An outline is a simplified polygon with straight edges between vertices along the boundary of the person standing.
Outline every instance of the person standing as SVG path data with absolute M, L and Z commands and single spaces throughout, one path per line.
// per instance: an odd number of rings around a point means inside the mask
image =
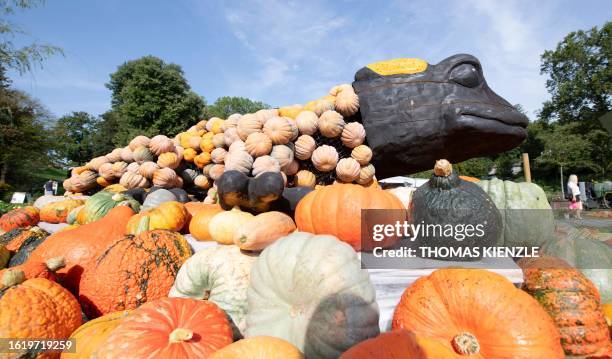
M 44 195 L 52 195 L 54 194 L 53 187 L 53 182 L 50 178 L 43 186 L 44 191 Z
M 580 189 L 578 183 L 578 179 L 576 175 L 570 175 L 567 183 L 568 197 L 570 201 L 570 205 L 569 207 L 570 211 L 574 213 L 575 218 L 582 219 L 581 214 L 582 209 L 583 209 L 581 200 L 580 196 L 581 194 Z

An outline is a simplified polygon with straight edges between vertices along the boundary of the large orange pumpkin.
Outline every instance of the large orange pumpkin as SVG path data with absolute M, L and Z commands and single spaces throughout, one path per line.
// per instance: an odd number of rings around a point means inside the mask
M 218 204 L 202 204 L 202 206 L 198 206 L 192 214 L 192 218 L 189 224 L 189 232 L 193 237 L 199 241 L 212 241 L 208 226 L 210 221 L 213 216 L 224 211 Z M 191 208 L 195 208 L 192 205 Z
M 179 233 L 165 230 L 144 231 L 137 235 L 126 235 L 107 244 L 106 248 L 99 252 L 93 260 L 88 272 L 83 274 L 79 290 L 79 299 L 87 316 L 91 318 L 119 310 L 133 309 L 148 301 L 167 296 L 181 266 L 192 254 L 188 243 Z
M 402 330 L 381 333 L 378 337 L 366 340 L 358 344 L 342 354 L 339 359 L 360 359 L 383 358 L 399 358 L 430 359 L 459 359 L 464 357 L 456 353 L 451 349 L 434 339 L 419 337 L 410 332 Z
M 50 236 L 32 252 L 28 261 L 43 262 L 47 259 L 60 256 L 64 256 L 66 267 L 57 271 L 63 284 L 74 293 L 77 293 L 81 276 L 91 268 L 92 262 L 102 250 L 108 248 L 108 244 L 119 238 L 123 238 L 125 231 L 125 227 L 129 219 L 135 213 L 129 206 L 120 206 L 112 209 L 106 216 L 101 219 L 65 232 L 58 232 Z
M 39 211 L 36 207 L 30 206 L 14 209 L 4 214 L 0 219 L 0 231 L 8 232 L 14 229 L 24 227 L 37 225 L 40 219 Z
M 44 338 L 65 339 L 77 328 L 81 325 L 82 319 L 80 307 L 77 301 L 70 292 L 55 282 L 42 278 L 33 278 L 8 288 L 0 299 L 0 338 Z M 53 358 L 59 357 L 59 353 L 50 353 L 45 356 Z
M 67 199 L 65 200 L 51 203 L 44 206 L 40 211 L 40 220 L 44 222 L 55 223 L 65 223 L 69 213 L 74 209 L 85 204 L 85 201 L 80 199 Z
M 97 357 L 109 359 L 119 358 L 123 359 L 140 358 L 206 358 L 216 351 L 232 343 L 232 330 L 224 312 L 212 302 L 187 298 L 161 298 L 161 299 L 147 303 L 135 310 L 123 320 L 97 352 Z
M 380 242 L 373 242 L 370 235 L 364 235 L 368 240 L 361 241 L 361 209 L 385 209 L 394 211 L 377 211 L 376 215 L 369 218 L 380 224 L 393 223 L 398 220 L 402 221 L 406 219 L 406 212 L 400 200 L 392 194 L 377 187 L 365 187 L 354 184 L 335 184 L 330 186 L 323 186 L 309 193 L 298 203 L 295 213 L 295 217 L 298 230 L 318 234 L 328 234 L 333 235 L 352 246 L 357 250 L 364 250 L 371 249 L 374 245 L 386 247 L 392 245 L 399 238 L 393 238 Z
M 471 358 L 545 358 L 549 359 L 564 358 L 564 353 L 560 343 L 560 335 L 551 318 L 535 299 L 516 287 L 501 275 L 484 270 L 474 269 L 440 269 L 425 277 L 421 277 L 405 290 L 395 310 L 392 325 L 393 330 L 405 329 L 420 337 L 428 337 L 436 340 L 449 349 Z
M 91 358 L 95 352 L 99 349 L 100 345 L 104 343 L 111 333 L 123 320 L 131 311 L 117 311 L 92 320 L 82 325 L 71 334 L 70 338 L 75 340 L 77 344 L 76 348 L 76 352 L 71 353 L 65 352 L 61 354 L 61 359 L 82 358 Z

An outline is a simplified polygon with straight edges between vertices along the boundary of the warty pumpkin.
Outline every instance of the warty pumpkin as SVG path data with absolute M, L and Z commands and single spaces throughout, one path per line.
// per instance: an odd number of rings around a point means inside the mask
M 75 353 L 63 352 L 60 359 L 83 358 L 93 358 L 100 345 L 104 343 L 111 333 L 123 320 L 131 311 L 119 311 L 110 313 L 87 322 L 79 327 L 70 335 L 70 339 L 74 339 L 77 344 Z
M 303 359 L 302 353 L 293 345 L 285 340 L 271 336 L 258 336 L 250 338 L 243 339 L 233 343 L 213 353 L 210 359 Z
M 389 358 L 441 359 L 460 359 L 466 357 L 456 353 L 451 349 L 441 344 L 438 340 L 434 339 L 417 336 L 410 332 L 402 330 L 380 333 L 378 337 L 366 340 L 358 344 L 342 354 L 338 359 L 358 359 Z
M 249 288 L 247 294 L 248 304 L 246 337 L 266 335 L 278 337 L 288 341 L 302 351 L 307 358 L 336 358 L 343 352 L 359 342 L 379 334 L 379 314 L 374 290 L 366 270 L 361 269 L 361 263 L 355 251 L 348 245 L 331 236 L 296 232 L 278 240 L 263 251 L 253 265 Z
M 373 187 L 365 187 L 353 184 L 334 184 L 329 186 L 325 186 L 309 193 L 299 201 L 295 213 L 295 219 L 298 230 L 318 234 L 328 234 L 336 236 L 341 240 L 351 245 L 356 250 L 369 249 L 374 246 L 374 241 L 362 242 L 361 229 L 361 209 L 387 209 L 389 213 L 386 219 L 392 224 L 397 220 L 402 221 L 406 219 L 407 214 L 401 202 L 393 195 L 383 190 Z M 376 246 L 390 246 L 399 239 L 390 237 L 385 241 L 377 242 Z M 381 217 L 376 220 L 383 220 Z
M 243 253 L 239 248 L 233 245 L 224 245 L 204 248 L 193 255 L 182 265 L 170 290 L 168 297 L 186 297 L 203 300 L 208 300 L 216 304 L 230 316 L 235 339 L 242 338 L 246 325 L 247 303 L 247 289 L 249 285 L 250 273 L 252 265 L 256 259 L 255 255 Z
M 35 207 L 31 206 L 25 206 L 27 207 L 17 208 L 12 210 L 6 213 L 0 217 L 0 231 L 8 232 L 16 228 L 32 226 L 36 225 L 40 220 L 39 210 Z
M 190 257 L 192 253 L 188 243 L 183 236 L 176 232 L 165 230 L 152 230 L 133 235 L 126 235 L 107 244 L 105 248 L 97 253 L 89 270 L 83 274 L 79 289 L 79 298 L 86 316 L 92 318 L 118 310 L 133 309 L 148 301 L 166 296 L 172 285 L 180 266 Z
M 523 258 L 517 262 L 524 273 L 523 289 L 533 296 L 542 306 L 553 319 L 561 335 L 561 343 L 567 355 L 579 356 L 593 354 L 608 345 L 609 341 L 608 327 L 601 306 L 599 292 L 592 282 L 585 277 L 576 269 L 572 268 L 563 260 L 556 258 L 538 257 L 540 258 Z
M 91 269 L 94 260 L 99 252 L 107 248 L 107 243 L 112 243 L 118 238 L 123 238 L 128 220 L 135 212 L 127 206 L 120 206 L 114 208 L 104 217 L 97 221 L 80 226 L 70 231 L 54 233 L 50 236 L 33 251 L 28 261 L 44 262 L 46 259 L 61 256 L 65 259 L 66 267 L 61 269 L 57 273 L 64 286 L 77 294 L 80 280 L 82 275 Z
M 197 241 L 211 241 L 212 239 L 209 229 L 209 223 L 213 216 L 224 211 L 218 204 L 206 204 L 198 202 L 191 202 L 186 204 L 185 206 L 192 216 L 189 225 L 189 232 Z M 198 203 L 197 209 L 193 207 L 197 206 L 190 203 Z M 190 207 L 194 208 L 193 210 L 189 210 Z
M 126 233 L 133 234 L 137 234 L 143 231 L 158 229 L 165 229 L 175 231 L 180 231 L 190 219 L 189 214 L 182 203 L 175 201 L 163 202 L 158 206 L 148 211 L 142 212 L 134 216 L 127 222 Z
M 565 358 L 560 342 L 560 336 L 551 319 L 537 301 L 499 274 L 479 269 L 456 269 L 438 269 L 428 276 L 417 279 L 403 294 L 395 310 L 392 325 L 393 330 L 409 330 L 418 337 L 422 336 L 434 339 L 447 348 L 463 356 L 472 356 L 476 358 Z
M 243 250 L 256 251 L 261 251 L 275 241 L 295 231 L 296 226 L 292 218 L 286 214 L 276 211 L 272 211 L 259 214 L 250 219 L 236 230 L 233 237 L 234 244 Z
M 42 278 L 33 278 L 20 283 L 12 283 L 11 287 L 6 290 L 0 300 L 0 337 L 26 339 L 36 338 L 65 339 L 82 324 L 81 310 L 78 302 L 70 292 L 55 282 Z M 48 357 L 59 357 L 59 352 L 52 354 Z
M 48 232 L 43 230 L 36 226 L 32 227 L 20 228 L 11 231 L 5 234 L 0 237 L 0 246 L 5 245 L 7 250 L 12 253 L 8 265 L 10 267 L 19 265 L 25 262 L 29 257 L 32 251 L 44 241 L 49 236 Z
M 211 302 L 185 298 L 162 298 L 143 305 L 128 315 L 111 334 L 97 352 L 97 357 L 111 359 L 118 358 L 125 359 L 149 357 L 170 358 L 206 358 L 219 349 L 232 343 L 232 334 L 230 326 L 224 312 Z
M 67 199 L 63 201 L 54 202 L 47 205 L 40 210 L 40 220 L 44 222 L 53 223 L 65 223 L 68 215 L 73 209 L 85 204 L 85 201 L 78 199 Z

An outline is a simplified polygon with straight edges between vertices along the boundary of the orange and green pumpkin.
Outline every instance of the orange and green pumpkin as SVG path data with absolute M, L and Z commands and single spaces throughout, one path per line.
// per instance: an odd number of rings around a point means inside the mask
M 39 211 L 36 207 L 30 206 L 14 209 L 8 212 L 1 217 L 0 218 L 0 231 L 8 232 L 14 229 L 22 227 L 32 226 L 37 225 L 40 219 Z
M 74 209 L 86 203 L 80 199 L 66 199 L 66 200 L 50 203 L 43 207 L 40 211 L 40 220 L 44 222 L 53 223 L 65 223 L 67 219 L 69 213 Z
M 18 228 L 6 233 L 0 237 L 0 245 L 6 245 L 6 249 L 11 253 L 11 258 L 8 264 L 11 267 L 24 263 L 28 258 L 33 250 L 41 244 L 50 234 L 36 226 L 33 227 L 28 227 Z

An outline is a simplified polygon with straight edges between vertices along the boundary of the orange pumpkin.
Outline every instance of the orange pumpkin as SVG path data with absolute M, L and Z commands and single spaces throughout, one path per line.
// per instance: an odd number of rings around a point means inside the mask
M 90 270 L 83 274 L 79 290 L 79 300 L 87 316 L 91 318 L 120 310 L 133 309 L 148 301 L 167 296 L 180 267 L 192 254 L 188 242 L 178 233 L 165 230 L 144 231 L 137 235 L 127 235 L 107 244 L 106 248 L 98 253 Z
M 170 202 L 165 202 L 154 208 L 148 211 L 142 212 L 132 217 L 127 224 L 126 233 L 135 234 L 148 230 L 161 229 L 165 229 L 175 231 L 180 231 L 188 222 L 190 218 L 189 213 L 182 203 L 175 201 L 168 201 Z
M 104 343 L 111 333 L 123 320 L 131 311 L 117 311 L 92 320 L 82 325 L 73 332 L 70 336 L 71 339 L 74 339 L 77 344 L 75 353 L 71 353 L 65 352 L 61 354 L 61 359 L 80 358 L 91 358 L 95 352 L 99 349 L 100 345 Z
M 244 225 L 239 227 L 233 236 L 234 244 L 243 250 L 256 251 L 260 251 L 277 240 L 295 231 L 297 227 L 291 217 L 284 213 L 276 211 L 271 211 L 259 214 L 247 221 Z
M 97 357 L 110 359 L 119 358 L 125 359 L 154 357 L 161 358 L 206 358 L 216 351 L 232 343 L 232 330 L 224 312 L 212 302 L 186 298 L 161 298 L 161 299 L 147 303 L 135 310 L 123 320 L 97 352 Z
M 342 354 L 339 359 L 359 359 L 382 358 L 398 358 L 433 359 L 459 359 L 463 357 L 434 339 L 419 337 L 408 331 L 399 330 L 380 334 L 378 337 L 366 340 L 358 344 Z
M 385 191 L 375 187 L 365 187 L 354 184 L 335 184 L 328 186 L 322 186 L 303 197 L 298 204 L 295 213 L 295 218 L 298 230 L 318 234 L 328 234 L 333 235 L 352 246 L 357 250 L 367 250 L 373 248 L 375 242 L 361 242 L 361 209 L 385 209 L 394 211 L 377 211 L 377 215 L 371 215 L 369 220 L 375 220 L 377 224 L 394 223 L 398 220 L 402 221 L 406 219 L 406 211 L 398 198 Z M 396 242 L 400 238 L 389 238 L 385 241 L 376 242 L 376 246 L 386 247 Z M 373 238 L 369 235 L 364 235 L 365 238 Z M 372 227 L 366 225 L 366 229 Z
M 209 204 L 202 202 L 188 202 L 184 203 L 184 205 L 187 210 L 192 217 L 198 212 L 201 210 L 211 209 L 212 207 L 221 208 L 219 204 Z
M 76 208 L 85 204 L 85 201 L 80 199 L 67 199 L 65 200 L 51 203 L 44 206 L 40 211 L 40 220 L 44 222 L 53 223 L 65 223 L 68 215 L 72 210 Z
M 189 232 L 193 237 L 199 241 L 212 241 L 212 239 L 209 230 L 208 225 L 212 217 L 218 213 L 223 212 L 223 209 L 217 204 L 202 204 L 202 208 L 201 206 L 192 216 L 192 218 L 189 224 Z
M 303 356 L 299 349 L 290 343 L 280 338 L 269 336 L 255 336 L 235 342 L 215 352 L 209 359 L 242 359 L 246 358 L 251 359 L 302 359 Z
M 0 219 L 0 231 L 8 232 L 14 229 L 24 227 L 36 225 L 40 221 L 39 211 L 36 207 L 30 206 L 25 206 L 27 207 L 17 208 L 12 210 L 4 214 Z
M 484 270 L 474 269 L 440 269 L 425 277 L 421 277 L 405 290 L 395 310 L 392 325 L 393 330 L 404 329 L 412 332 L 417 336 L 433 338 L 447 348 L 459 354 L 476 358 L 564 358 L 564 353 L 560 343 L 560 335 L 551 318 L 535 299 L 516 287 L 501 275 Z
M 208 152 L 203 152 L 194 157 L 194 163 L 198 168 L 202 168 L 206 165 L 211 163 L 212 159 L 212 155 Z
M 90 270 L 94 260 L 100 251 L 106 249 L 108 243 L 112 243 L 118 238 L 123 238 L 128 220 L 135 213 L 129 206 L 119 206 L 114 208 L 104 217 L 99 220 L 78 227 L 69 231 L 57 232 L 50 236 L 32 252 L 28 261 L 43 262 L 47 259 L 60 256 L 64 257 L 66 266 L 56 272 L 64 285 L 76 294 L 82 274 Z
M 190 162 L 194 162 L 194 160 L 197 155 L 197 151 L 191 148 L 186 148 L 183 153 L 183 157 L 185 161 Z
M 34 278 L 22 282 L 18 280 L 11 285 L 0 299 L 0 338 L 44 338 L 65 339 L 77 328 L 81 325 L 82 321 L 81 309 L 76 299 L 69 291 L 53 281 L 42 278 Z M 59 357 L 59 353 L 50 354 L 46 357 Z
M 24 273 L 25 279 L 42 278 L 57 282 L 57 277 L 55 272 L 65 266 L 65 262 L 63 257 L 54 257 L 56 258 L 51 258 L 44 262 L 39 262 L 29 261 L 23 264 L 12 267 L 8 269 L 0 270 L 0 279 L 8 272 L 15 271 L 21 271 Z
M 459 178 L 465 181 L 472 182 L 480 182 L 480 179 L 474 177 L 461 175 L 460 174 Z

